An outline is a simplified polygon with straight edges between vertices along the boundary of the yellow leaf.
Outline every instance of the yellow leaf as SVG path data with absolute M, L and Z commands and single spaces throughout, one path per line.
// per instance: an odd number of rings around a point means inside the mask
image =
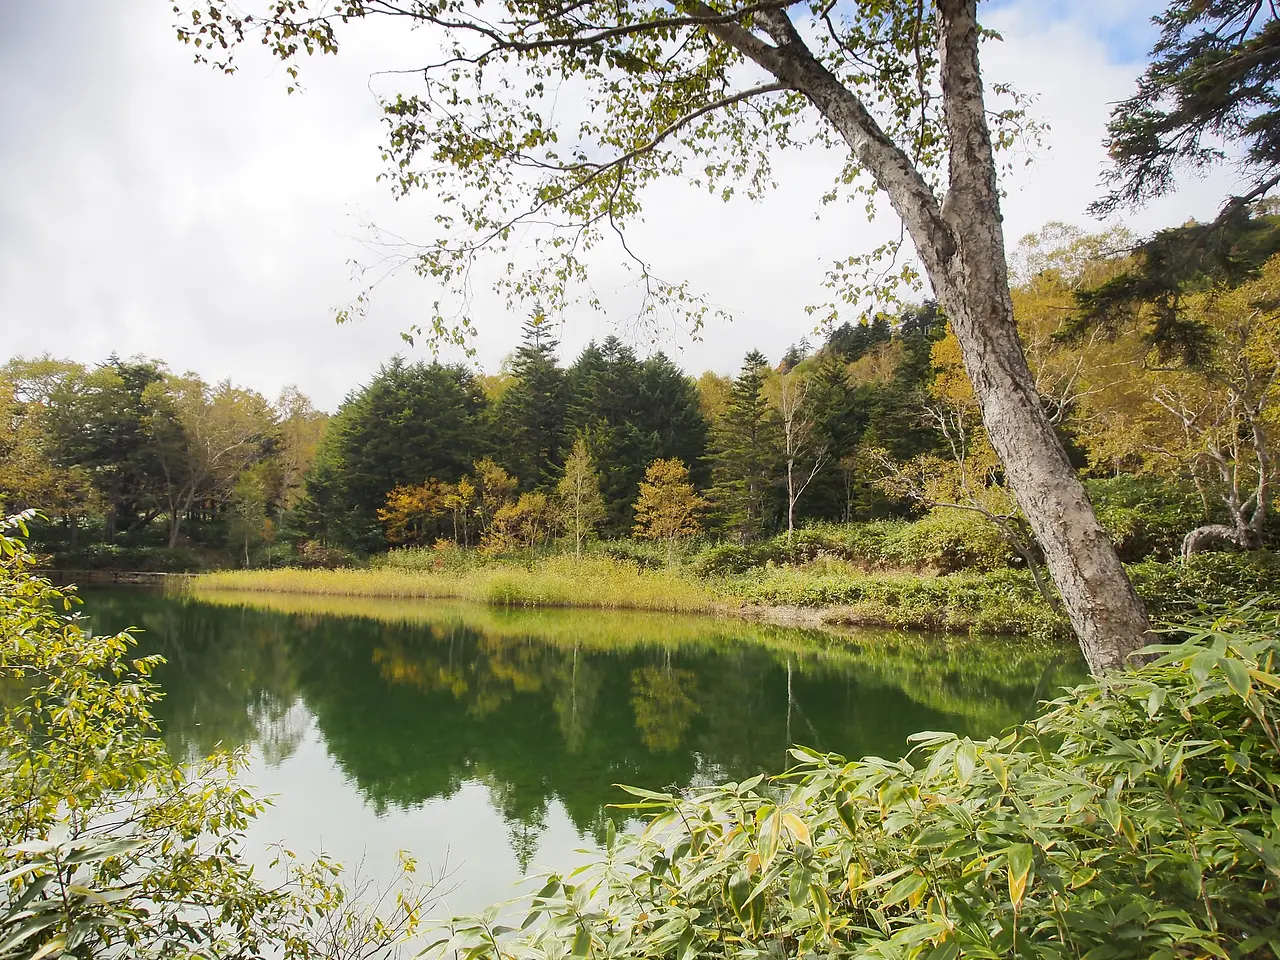
M 782 820 L 783 825 L 787 828 L 798 841 L 805 844 L 811 844 L 811 838 L 810 832 L 806 824 L 795 814 L 789 813 L 783 815 Z

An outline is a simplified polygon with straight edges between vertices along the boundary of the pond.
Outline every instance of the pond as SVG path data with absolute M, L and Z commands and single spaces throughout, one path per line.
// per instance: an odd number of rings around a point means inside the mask
M 609 804 L 627 799 L 613 784 L 676 788 L 786 769 L 790 742 L 853 756 L 901 757 L 910 733 L 927 728 L 985 737 L 1031 715 L 1036 703 L 1085 678 L 1075 649 L 1006 639 L 984 641 L 873 631 L 841 635 L 712 618 L 575 610 L 503 610 L 458 604 L 227 594 L 186 597 L 123 589 L 83 591 L 94 630 L 142 629 L 141 649 L 168 659 L 155 675 L 167 695 L 158 710 L 168 748 L 179 759 L 195 759 L 219 746 L 249 750 L 248 784 L 275 801 L 247 838 L 260 856 L 276 841 L 301 854 L 324 850 L 373 879 L 391 874 L 399 849 L 411 851 L 425 869 L 449 873 L 440 912 L 470 912 L 513 895 L 516 880 L 526 871 L 569 868 L 602 841 Z

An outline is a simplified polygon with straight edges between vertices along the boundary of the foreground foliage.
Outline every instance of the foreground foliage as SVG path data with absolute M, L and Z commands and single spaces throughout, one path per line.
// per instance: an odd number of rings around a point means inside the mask
M 281 850 L 265 883 L 239 850 L 244 831 L 263 806 L 236 782 L 244 757 L 221 754 L 187 767 L 173 763 L 160 740 L 152 711 L 160 693 L 149 679 L 158 657 L 134 658 L 132 635 L 94 636 L 70 612 L 77 599 L 31 573 L 24 517 L 0 524 L 0 824 L 5 869 L 0 878 L 0 958 L 90 957 L 280 956 L 298 958 L 382 956 L 415 928 L 424 893 L 375 894 L 361 907 L 340 884 L 340 867 L 325 858 L 308 864 Z
M 602 859 L 566 877 L 553 875 L 530 901 L 521 933 L 496 925 L 499 911 L 454 923 L 437 950 L 475 958 L 500 954 L 517 958 L 651 956 L 783 957 L 800 955 L 953 958 L 960 957 L 1280 957 L 1280 711 L 1276 616 L 1247 608 L 1234 617 L 1184 631 L 1179 643 L 1160 647 L 1156 663 L 1079 689 L 1051 704 L 1039 719 L 1001 738 L 977 742 L 940 733 L 919 733 L 915 750 L 898 763 L 872 758 L 854 762 L 797 748 L 798 769 L 769 783 L 758 777 L 680 796 L 630 789 L 637 801 L 623 806 L 652 816 L 643 834 L 610 838 Z

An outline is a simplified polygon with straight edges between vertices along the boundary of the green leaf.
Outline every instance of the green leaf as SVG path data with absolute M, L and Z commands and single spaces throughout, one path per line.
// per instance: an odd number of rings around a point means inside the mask
M 955 759 L 955 766 L 957 777 L 961 785 L 967 785 L 971 778 L 976 767 L 977 757 L 977 749 L 975 743 L 965 740 L 957 749 Z
M 823 885 L 815 883 L 809 886 L 810 898 L 817 916 L 825 932 L 829 935 L 831 926 L 830 919 L 830 901 L 828 893 Z
M 840 791 L 836 793 L 835 800 L 836 811 L 841 821 L 852 835 L 857 835 L 857 826 L 853 811 L 854 797 L 847 791 Z
M 1016 908 L 1020 906 L 1024 897 L 1028 884 L 1028 880 L 1033 862 L 1034 852 L 1031 844 L 1019 843 L 1010 846 L 1006 851 L 1009 895 L 1011 901 Z
M 919 896 L 926 890 L 927 884 L 925 877 L 918 873 L 913 873 L 897 881 L 890 890 L 882 902 L 882 906 L 888 907 Z
M 1247 665 L 1238 659 L 1223 657 L 1218 662 L 1225 676 L 1230 689 L 1243 699 L 1248 700 L 1252 692 L 1252 683 Z
M 738 919 L 745 926 L 750 926 L 750 917 L 748 909 L 749 896 L 752 888 L 751 878 L 745 870 L 740 870 L 732 874 L 727 884 L 727 895 L 731 908 Z
M 1003 790 L 1007 791 L 1009 783 L 1009 772 L 1003 761 L 998 754 L 991 752 L 986 752 L 983 756 L 984 763 L 991 772 Z
M 1165 691 L 1163 687 L 1156 686 L 1152 688 L 1148 696 L 1146 706 L 1147 714 L 1149 718 L 1154 718 L 1159 712 L 1163 704 L 1165 696 Z

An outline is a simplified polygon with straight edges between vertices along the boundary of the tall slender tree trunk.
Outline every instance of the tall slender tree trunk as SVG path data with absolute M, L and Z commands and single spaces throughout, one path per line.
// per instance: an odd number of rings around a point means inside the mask
M 951 188 L 940 212 L 952 239 L 933 248 L 940 256 L 925 256 L 927 268 L 961 346 L 963 361 L 980 403 L 984 425 L 1018 503 L 1033 528 L 1089 665 L 1095 674 L 1117 669 L 1150 637 L 1150 623 L 1109 538 L 1101 524 L 1039 398 L 1014 323 L 996 175 L 978 63 L 978 32 L 974 0 L 939 0 L 943 24 L 941 47 L 944 108 L 951 137 Z
M 170 549 L 176 549 L 180 533 L 181 517 L 181 509 L 176 505 L 172 505 L 170 511 L 170 532 L 168 545 Z
M 794 461 L 788 458 L 787 467 L 788 514 L 788 528 L 787 533 L 789 544 L 793 538 L 794 530 L 794 510 L 796 499 L 794 491 Z
M 911 157 L 884 132 L 861 99 L 814 56 L 784 10 L 762 10 L 754 17 L 775 43 L 769 45 L 736 24 L 710 25 L 710 31 L 808 98 L 845 140 L 858 164 L 872 175 L 903 222 L 958 339 L 992 445 L 1002 460 L 1008 483 L 1042 547 L 1048 567 L 1091 670 L 1097 674 L 1121 668 L 1151 637 L 1147 615 L 1040 402 L 1013 320 L 995 162 L 980 73 L 976 0 L 936 0 L 943 114 L 948 137 L 948 190 L 941 202 Z

